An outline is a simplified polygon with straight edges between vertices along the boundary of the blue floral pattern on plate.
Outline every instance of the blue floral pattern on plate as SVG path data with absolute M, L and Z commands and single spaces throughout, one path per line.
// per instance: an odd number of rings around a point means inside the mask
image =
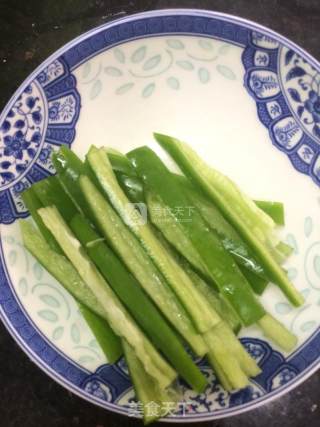
M 257 104 L 258 114 L 261 121 L 269 130 L 271 139 L 275 146 L 286 153 L 297 170 L 310 176 L 320 186 L 320 72 L 304 58 L 292 49 L 261 33 L 253 31 L 250 36 L 250 40 L 242 55 L 242 59 L 246 70 L 245 79 L 245 85 Z
M 50 160 L 50 154 L 62 144 L 70 145 L 75 137 L 75 127 L 80 111 L 80 99 L 76 86 L 76 80 L 63 60 L 55 60 L 42 71 L 25 87 L 21 93 L 11 104 L 9 109 L 1 120 L 0 131 L 0 223 L 10 224 L 17 218 L 26 217 L 28 213 L 21 199 L 21 192 L 34 182 L 55 172 Z

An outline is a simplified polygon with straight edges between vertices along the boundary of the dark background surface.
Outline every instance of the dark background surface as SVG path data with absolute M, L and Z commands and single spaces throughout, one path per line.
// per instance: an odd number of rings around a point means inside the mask
M 0 0 L 0 109 L 2 109 L 12 94 L 30 72 L 59 47 L 80 34 L 111 19 L 146 10 L 177 7 L 194 7 L 214 10 L 236 15 L 256 21 L 281 33 L 300 45 L 320 60 L 319 30 L 320 26 L 320 0 L 164 0 L 125 1 L 120 0 Z M 26 358 L 2 325 L 0 325 L 0 426 L 7 427 L 113 427 L 138 426 L 143 424 L 138 421 L 111 413 L 93 406 L 70 393 L 50 379 Z M 320 371 L 297 388 L 279 399 L 253 411 L 236 417 L 206 423 L 211 427 L 320 427 Z

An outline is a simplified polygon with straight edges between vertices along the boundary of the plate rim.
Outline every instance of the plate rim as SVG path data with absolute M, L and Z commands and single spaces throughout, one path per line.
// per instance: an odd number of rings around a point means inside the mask
M 306 58 L 316 69 L 320 70 L 320 62 L 303 48 L 278 32 L 248 19 L 225 13 L 204 9 L 182 8 L 172 8 L 156 10 L 145 11 L 128 15 L 110 20 L 79 35 L 68 42 L 55 51 L 35 68 L 19 85 L 17 89 L 6 103 L 0 115 L 0 122 L 7 113 L 12 104 L 19 95 L 24 87 L 34 80 L 35 76 L 48 65 L 72 47 L 98 33 L 103 29 L 107 29 L 122 23 L 134 21 L 140 18 L 155 17 L 175 15 L 187 15 L 216 18 L 226 22 L 230 22 L 236 24 L 241 24 L 250 29 L 260 31 L 268 35 L 284 45 L 293 49 L 298 53 Z M 271 402 L 297 387 L 319 369 L 320 365 L 320 356 L 319 359 L 314 361 L 310 366 L 298 375 L 295 379 L 272 392 L 267 394 L 259 401 L 252 401 L 230 410 L 222 411 L 212 412 L 204 415 L 196 414 L 192 414 L 185 416 L 166 418 L 162 418 L 158 421 L 165 422 L 181 423 L 202 422 L 238 415 L 260 407 L 265 404 Z M 126 408 L 121 408 L 118 404 L 102 401 L 76 386 L 72 384 L 60 374 L 54 371 L 37 356 L 31 348 L 26 345 L 12 327 L 11 323 L 5 314 L 2 307 L 0 307 L 0 317 L 3 324 L 15 341 L 33 363 L 37 366 L 51 378 L 68 390 L 80 397 L 105 409 L 124 415 L 128 416 L 128 412 Z M 319 326 L 314 333 L 308 338 L 307 343 L 319 330 Z M 95 52 L 95 56 L 107 49 L 103 48 L 103 50 Z M 149 38 L 152 36 L 145 35 L 137 38 Z M 70 69 L 74 70 L 80 65 L 80 63 Z M 108 49 L 112 48 L 116 43 L 109 46 Z M 173 36 L 177 32 L 172 32 Z

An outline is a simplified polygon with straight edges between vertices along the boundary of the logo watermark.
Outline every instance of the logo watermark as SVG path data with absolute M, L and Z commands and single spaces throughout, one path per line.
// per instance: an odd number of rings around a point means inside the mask
M 144 203 L 127 203 L 125 211 L 125 216 L 124 220 L 127 225 L 131 226 L 135 226 L 144 225 L 148 223 L 148 214 L 156 225 L 165 222 L 173 221 L 180 222 L 188 222 L 192 221 L 192 218 L 195 211 L 195 206 L 177 206 L 171 207 L 156 205 L 149 207 Z
M 144 405 L 141 401 L 133 401 L 129 403 L 128 415 L 131 417 L 135 417 L 142 416 L 144 412 L 144 414 L 149 417 L 156 417 L 171 416 L 175 417 L 180 416 L 186 416 L 188 412 L 192 409 L 192 402 L 187 402 L 183 401 L 178 403 L 174 401 L 165 401 L 160 404 L 154 401 L 150 401 Z
M 125 223 L 130 226 L 137 226 L 147 224 L 148 220 L 148 212 L 147 205 L 144 203 L 127 203 L 125 210 Z

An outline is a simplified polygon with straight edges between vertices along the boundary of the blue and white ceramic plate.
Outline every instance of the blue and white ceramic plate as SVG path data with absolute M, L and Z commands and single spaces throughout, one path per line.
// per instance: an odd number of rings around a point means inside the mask
M 192 144 L 208 161 L 231 177 L 254 198 L 278 200 L 285 202 L 287 218 L 283 238 L 294 247 L 294 253 L 286 267 L 297 288 L 303 293 L 306 303 L 301 309 L 293 309 L 274 286 L 270 286 L 263 298 L 266 308 L 299 337 L 298 348 L 291 354 L 285 354 L 264 338 L 254 328 L 243 330 L 243 343 L 264 371 L 244 390 L 229 394 L 222 389 L 205 361 L 198 361 L 211 382 L 204 394 L 198 395 L 186 389 L 180 411 L 166 419 L 178 422 L 206 420 L 238 414 L 265 403 L 298 385 L 319 367 L 320 355 L 320 64 L 300 48 L 281 36 L 252 22 L 214 12 L 189 10 L 168 10 L 140 14 L 117 20 L 90 31 L 66 45 L 41 65 L 22 85 L 8 103 L 0 118 L 0 211 L 1 233 L 0 288 L 1 317 L 8 330 L 32 360 L 60 384 L 87 400 L 116 412 L 128 414 L 133 392 L 125 365 L 122 361 L 115 365 L 109 364 L 82 318 L 74 301 L 64 290 L 22 247 L 17 220 L 29 216 L 19 195 L 34 182 L 54 173 L 49 155 L 65 143 L 82 156 L 90 144 L 109 145 L 125 151 L 142 144 L 152 144 L 152 131 L 174 135 Z

